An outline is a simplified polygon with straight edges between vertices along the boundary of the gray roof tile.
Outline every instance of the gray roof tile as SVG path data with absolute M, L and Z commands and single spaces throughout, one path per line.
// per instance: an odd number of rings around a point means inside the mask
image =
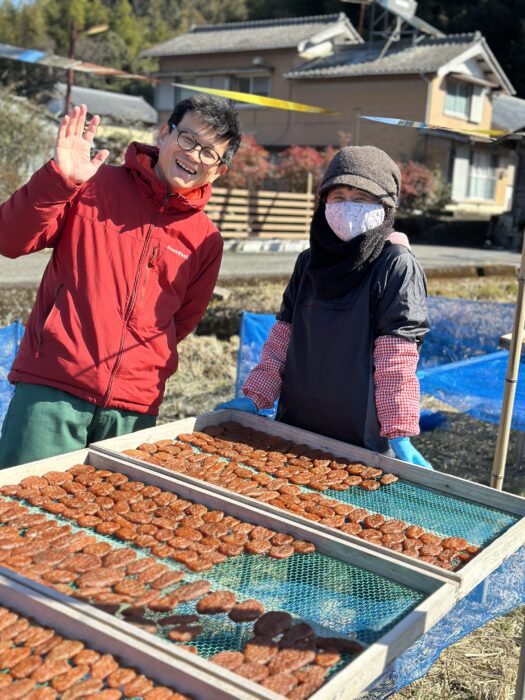
M 401 74 L 434 72 L 463 52 L 470 46 L 481 39 L 481 34 L 477 33 L 451 35 L 441 38 L 428 37 L 416 44 L 409 40 L 404 40 L 392 43 L 385 56 L 379 58 L 386 42 L 375 42 L 346 47 L 338 51 L 332 56 L 316 59 L 303 63 L 287 73 L 285 77 L 294 79 L 313 78 L 329 78 L 391 74 Z
M 156 124 L 158 120 L 158 112 L 141 97 L 73 85 L 71 95 L 71 101 L 73 106 L 85 104 L 91 114 L 110 117 L 120 122 L 127 123 L 141 122 L 147 124 Z M 49 104 L 50 110 L 59 113 L 63 112 L 66 87 L 65 83 L 56 83 L 54 91 L 54 95 Z
M 295 47 L 302 41 L 343 19 L 359 41 L 359 36 L 344 13 L 297 18 L 277 19 L 220 24 L 196 25 L 188 32 L 143 51 L 140 55 L 153 57 L 224 52 L 232 52 L 269 49 L 278 49 Z
M 494 98 L 493 102 L 492 123 L 492 127 L 500 129 L 504 129 L 510 131 L 515 131 L 525 127 L 525 100 L 514 96 L 501 95 Z

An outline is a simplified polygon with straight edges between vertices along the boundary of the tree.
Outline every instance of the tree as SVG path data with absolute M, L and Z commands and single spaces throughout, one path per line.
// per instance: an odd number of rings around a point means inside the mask
M 339 0 L 283 0 L 252 0 L 248 0 L 247 5 L 250 19 L 259 19 L 278 18 L 295 17 L 319 15 L 330 13 L 337 13 L 344 11 Z
M 433 200 L 436 189 L 436 185 L 432 171 L 423 164 L 412 161 L 405 163 L 398 163 L 401 173 L 401 181 L 400 208 L 406 211 L 420 210 L 423 211 L 427 210 Z
M 271 168 L 268 151 L 262 146 L 257 143 L 252 135 L 243 135 L 240 147 L 234 157 L 233 163 L 227 174 L 218 181 L 218 185 L 230 188 L 255 188 L 260 187 L 265 180 L 270 176 Z
M 308 179 L 308 175 L 311 174 L 313 178 L 313 190 L 316 191 L 319 185 L 325 165 L 325 159 L 323 155 L 314 148 L 305 146 L 305 147 L 293 145 L 283 151 L 279 156 L 279 160 L 277 168 L 277 175 L 281 180 L 284 188 L 290 191 L 301 192 L 305 192 L 307 187 Z
M 525 53 L 523 49 L 525 42 L 525 0 L 429 0 L 419 4 L 418 15 L 446 33 L 454 33 L 480 31 L 487 40 L 489 46 L 521 97 L 525 97 Z
M 144 46 L 147 46 L 165 41 L 173 35 L 173 30 L 165 12 L 165 4 L 164 0 L 152 0 L 145 5 L 143 16 L 135 9 L 137 16 L 141 17 L 141 26 L 143 30 L 143 34 Z
M 25 47 L 43 48 L 50 45 L 44 8 L 39 3 L 28 5 L 23 5 L 19 11 L 18 16 L 18 30 L 17 43 Z M 12 37 L 9 42 L 13 43 Z
M 103 0 L 91 0 L 86 10 L 86 28 L 108 23 L 109 21 L 110 11 L 108 6 L 104 4 Z
M 74 18 L 78 32 L 82 31 L 86 26 L 86 15 L 88 7 L 88 0 L 47 0 L 43 5 L 46 16 L 47 31 L 54 41 L 56 53 L 67 56 L 69 51 L 71 31 L 71 23 Z
M 113 31 L 120 36 L 128 48 L 129 61 L 135 58 L 139 50 L 141 39 L 138 23 L 134 15 L 128 0 L 116 0 L 112 9 L 110 17 L 110 26 Z

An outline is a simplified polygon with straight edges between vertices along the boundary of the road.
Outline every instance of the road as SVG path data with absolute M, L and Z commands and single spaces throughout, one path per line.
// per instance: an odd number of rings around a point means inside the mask
M 418 260 L 425 270 L 463 266 L 510 265 L 518 267 L 520 263 L 520 254 L 516 252 L 426 245 L 413 245 L 412 249 Z M 234 277 L 259 277 L 291 274 L 298 252 L 277 252 L 239 253 L 225 252 L 223 259 L 219 279 L 226 279 Z
M 442 246 L 416 245 L 411 248 L 425 270 L 462 266 L 508 265 L 519 266 L 520 254 L 516 252 Z M 288 276 L 292 271 L 300 246 L 295 251 L 281 251 L 237 252 L 226 250 L 223 257 L 219 280 L 243 277 Z M 8 259 L 0 256 L 0 286 L 32 286 L 38 284 L 50 256 L 50 252 L 46 250 L 13 260 Z

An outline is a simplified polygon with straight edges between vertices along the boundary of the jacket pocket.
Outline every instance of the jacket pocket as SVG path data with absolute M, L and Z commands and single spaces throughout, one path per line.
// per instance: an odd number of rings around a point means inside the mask
M 37 334 L 36 353 L 36 357 L 38 358 L 41 345 L 43 341 L 43 337 L 46 330 L 52 326 L 53 319 L 57 312 L 57 301 L 64 286 L 61 282 L 57 288 L 55 293 L 55 297 L 53 303 L 46 316 L 43 317 L 39 326 Z

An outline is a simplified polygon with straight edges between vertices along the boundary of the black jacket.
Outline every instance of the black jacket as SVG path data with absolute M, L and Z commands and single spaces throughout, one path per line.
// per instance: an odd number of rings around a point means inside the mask
M 370 265 L 367 273 L 357 285 L 337 299 L 322 299 L 316 295 L 308 270 L 310 250 L 304 251 L 298 258 L 277 318 L 293 325 L 277 412 L 276 420 L 382 453 L 388 452 L 388 441 L 381 437 L 375 404 L 373 353 L 375 338 L 384 335 L 391 335 L 420 344 L 429 327 L 427 313 L 425 276 L 413 255 L 405 246 L 387 243 L 379 257 Z

